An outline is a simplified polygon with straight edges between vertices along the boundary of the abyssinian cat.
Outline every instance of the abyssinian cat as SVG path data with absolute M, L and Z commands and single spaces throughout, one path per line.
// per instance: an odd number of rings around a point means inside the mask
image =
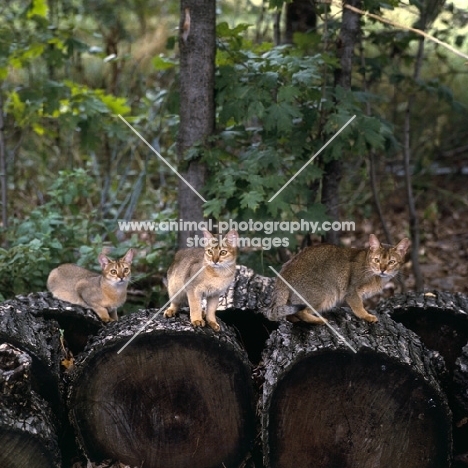
M 168 291 L 171 302 L 169 308 L 164 312 L 165 317 L 174 317 L 180 306 L 188 301 L 190 312 L 190 319 L 193 326 L 205 326 L 205 315 L 209 326 L 215 331 L 219 331 L 220 327 L 216 319 L 215 313 L 218 306 L 220 296 L 225 292 L 235 277 L 238 237 L 237 231 L 231 230 L 221 239 L 203 230 L 206 248 L 200 248 L 182 249 L 176 253 L 174 260 L 167 273 Z M 202 309 L 202 296 L 206 297 L 206 314 Z
M 304 302 L 306 301 L 319 313 L 330 309 L 344 301 L 350 306 L 355 315 L 369 322 L 379 321 L 376 316 L 367 312 L 363 305 L 363 299 L 381 291 L 384 283 L 395 276 L 399 271 L 410 243 L 406 237 L 395 246 L 382 246 L 375 235 L 371 234 L 369 238 L 369 248 L 357 249 L 324 244 L 308 247 L 284 264 L 280 274 L 292 287 L 294 291 L 278 277 L 276 281 L 273 297 L 273 304 L 269 319 L 274 320 L 286 316 L 292 321 L 300 320 L 311 323 L 324 323 L 325 319 L 318 317 Z
M 47 285 L 48 290 L 58 299 L 89 308 L 93 309 L 104 322 L 118 320 L 117 308 L 123 305 L 127 296 L 127 287 L 130 279 L 132 262 L 134 253 L 131 248 L 121 259 L 117 260 L 110 259 L 102 253 L 98 257 L 102 270 L 102 274 L 93 272 L 74 264 L 63 264 L 51 271 L 48 278 Z

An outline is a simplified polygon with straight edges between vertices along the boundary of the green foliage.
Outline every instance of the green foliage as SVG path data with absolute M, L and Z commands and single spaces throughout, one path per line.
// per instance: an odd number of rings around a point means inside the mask
M 210 200 L 205 206 L 205 213 L 218 218 L 228 216 L 244 219 L 254 218 L 260 220 L 268 218 L 290 220 L 302 217 L 312 220 L 326 219 L 317 188 L 323 175 L 323 163 L 333 159 L 359 156 L 371 149 L 383 149 L 386 140 L 391 134 L 388 125 L 378 119 L 366 116 L 363 111 L 365 101 L 374 97 L 331 87 L 327 80 L 337 65 L 336 58 L 327 54 L 303 55 L 297 48 L 289 46 L 274 47 L 270 44 L 255 45 L 240 36 L 246 26 L 230 29 L 225 23 L 218 26 L 219 42 L 216 94 L 218 109 L 219 134 L 208 148 L 199 148 L 212 174 L 206 193 Z M 270 203 L 269 199 L 289 181 L 354 114 L 358 117 L 322 154 L 305 168 L 294 181 Z
M 47 193 L 48 202 L 34 209 L 26 219 L 14 220 L 11 227 L 4 233 L 9 246 L 9 249 L 0 249 L 0 293 L 3 298 L 45 289 L 46 280 L 50 270 L 62 263 L 77 263 L 83 266 L 96 265 L 98 255 L 104 245 L 125 248 L 127 243 L 120 245 L 112 231 L 113 225 L 102 221 L 98 212 L 93 206 L 97 201 L 99 196 L 95 181 L 83 168 L 72 171 L 61 171 Z M 84 211 L 83 206 L 89 206 L 88 210 Z

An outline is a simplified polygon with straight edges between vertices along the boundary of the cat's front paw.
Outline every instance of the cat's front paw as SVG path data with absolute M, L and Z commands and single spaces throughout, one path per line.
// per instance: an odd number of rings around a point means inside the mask
M 371 314 L 368 313 L 367 315 L 363 317 L 367 322 L 372 323 L 378 322 L 378 318 L 375 315 Z
M 192 325 L 195 327 L 204 327 L 205 325 L 205 321 L 201 319 L 197 320 L 195 320 L 191 321 Z
M 164 313 L 164 317 L 169 318 L 174 317 L 176 314 L 176 310 L 170 307 Z
M 215 321 L 208 321 L 208 325 L 216 332 L 218 332 L 220 331 L 220 327 L 218 323 Z

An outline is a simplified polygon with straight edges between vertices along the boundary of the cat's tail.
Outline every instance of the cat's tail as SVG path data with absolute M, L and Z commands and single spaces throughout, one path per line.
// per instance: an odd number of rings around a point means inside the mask
M 264 310 L 263 313 L 270 321 L 276 321 L 289 315 L 293 315 L 307 307 L 303 304 L 287 304 L 290 297 L 290 291 L 287 285 L 281 280 L 277 279 L 276 281 L 274 290 L 272 296 L 272 302 L 270 308 Z

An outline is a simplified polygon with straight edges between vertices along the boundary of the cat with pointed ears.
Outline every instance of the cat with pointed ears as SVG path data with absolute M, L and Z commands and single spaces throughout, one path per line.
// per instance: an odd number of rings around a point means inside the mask
M 220 328 L 215 316 L 220 297 L 224 294 L 235 277 L 238 239 L 238 233 L 234 230 L 229 231 L 223 238 L 215 236 L 204 229 L 203 234 L 205 242 L 205 247 L 184 249 L 177 251 L 174 260 L 167 273 L 167 281 L 168 291 L 171 302 L 169 308 L 164 312 L 164 317 L 173 317 L 182 305 L 187 302 L 190 310 L 190 319 L 193 326 L 205 326 L 205 317 L 209 327 L 218 332 Z M 202 297 L 206 297 L 206 312 L 202 308 Z
M 127 295 L 127 287 L 130 280 L 132 262 L 134 253 L 131 248 L 121 259 L 113 260 L 101 253 L 98 258 L 102 270 L 102 274 L 91 271 L 74 264 L 63 264 L 51 271 L 47 281 L 47 288 L 56 298 L 94 310 L 103 322 L 118 320 L 117 309 L 125 303 Z
M 364 309 L 363 300 L 383 290 L 384 283 L 397 275 L 404 262 L 410 243 L 406 237 L 395 246 L 383 246 L 373 233 L 369 238 L 369 248 L 353 248 L 323 244 L 305 248 L 283 266 L 280 275 L 290 286 L 278 277 L 275 284 L 272 307 L 267 313 L 269 320 L 277 320 L 282 317 L 287 317 L 291 321 L 303 321 L 316 324 L 323 324 L 327 320 L 316 315 L 314 310 L 320 313 L 331 309 L 344 301 L 349 305 L 356 316 L 369 322 L 378 322 L 377 317 Z M 313 309 L 304 303 L 306 301 Z

